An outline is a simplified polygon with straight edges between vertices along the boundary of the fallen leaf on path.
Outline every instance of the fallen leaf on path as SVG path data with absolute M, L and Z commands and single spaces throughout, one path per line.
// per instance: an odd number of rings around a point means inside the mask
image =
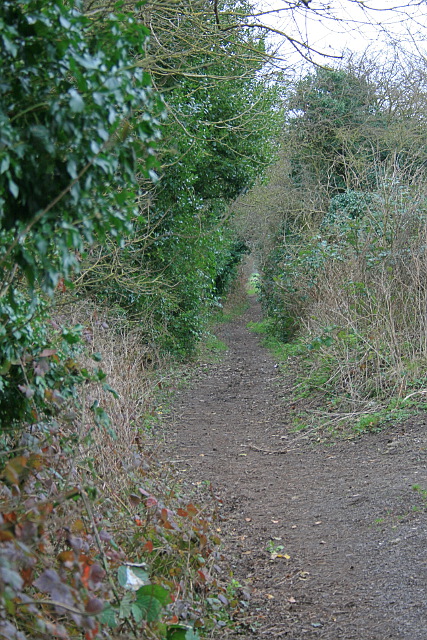
M 272 519 L 271 522 L 276 524 L 279 523 L 279 520 L 276 520 Z
M 250 518 L 245 518 L 246 523 L 247 522 L 251 522 L 253 520 Z
M 300 571 L 298 575 L 299 579 L 303 580 L 307 580 L 310 574 L 308 573 L 310 572 Z
M 291 596 L 291 597 L 288 598 L 288 602 L 292 604 L 295 603 L 296 603 L 296 599 L 295 598 Z

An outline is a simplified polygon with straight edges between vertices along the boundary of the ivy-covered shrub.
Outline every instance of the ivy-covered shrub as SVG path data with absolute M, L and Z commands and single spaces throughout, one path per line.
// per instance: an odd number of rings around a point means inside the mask
M 78 270 L 85 251 L 95 240 L 102 242 L 108 236 L 116 237 L 120 243 L 131 228 L 132 219 L 139 216 L 136 188 L 136 171 L 153 178 L 154 145 L 158 135 L 158 123 L 154 114 L 159 112 L 159 106 L 150 86 L 150 77 L 134 64 L 134 52 L 141 49 L 148 32 L 130 15 L 110 16 L 96 23 L 82 14 L 80 2 L 46 3 L 39 0 L 5 0 L 0 7 L 0 304 L 0 388 L 10 404 L 14 399 L 20 407 L 23 397 L 31 401 L 30 411 L 40 402 L 43 407 L 45 400 L 41 391 L 50 376 L 56 377 L 56 386 L 65 387 L 74 378 L 61 372 L 57 361 L 62 359 L 49 320 L 47 296 L 66 287 L 64 280 Z M 49 373 L 40 376 L 40 359 L 49 358 Z

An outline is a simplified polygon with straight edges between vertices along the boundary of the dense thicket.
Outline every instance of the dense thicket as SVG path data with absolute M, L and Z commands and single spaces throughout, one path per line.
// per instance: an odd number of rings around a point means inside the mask
M 338 68 L 318 69 L 302 78 L 289 93 L 287 122 L 284 129 L 281 158 L 272 171 L 268 189 L 261 187 L 242 201 L 242 221 L 249 241 L 254 238 L 263 272 L 262 301 L 276 335 L 287 341 L 296 335 L 302 336 L 312 351 L 325 391 L 345 399 L 347 411 L 363 412 L 398 402 L 426 384 L 425 317 L 427 264 L 425 260 L 426 216 L 426 161 L 427 138 L 422 124 L 427 110 L 425 63 L 401 65 L 397 59 L 381 67 L 363 59 Z M 254 213 L 254 220 L 247 226 L 247 208 Z

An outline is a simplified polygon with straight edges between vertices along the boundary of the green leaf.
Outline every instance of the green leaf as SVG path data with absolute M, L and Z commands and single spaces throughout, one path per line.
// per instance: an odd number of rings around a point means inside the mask
M 157 621 L 160 617 L 163 608 L 161 602 L 155 598 L 150 596 L 142 596 L 137 599 L 137 604 L 141 611 L 143 618 L 148 622 L 153 622 Z
M 71 97 L 69 104 L 69 105 L 71 109 L 74 113 L 79 113 L 83 111 L 85 106 L 82 98 L 80 94 L 74 89 L 70 89 L 68 93 Z
M 124 588 L 127 583 L 127 567 L 125 566 L 120 566 L 118 569 L 117 576 L 119 584 L 119 585 Z
M 2 38 L 5 49 L 14 57 L 16 57 L 18 53 L 18 48 L 16 44 L 9 39 L 4 35 L 3 34 Z
M 107 606 L 101 613 L 99 616 L 99 619 L 102 624 L 106 625 L 110 628 L 114 628 L 117 626 L 116 615 L 117 611 L 110 606 Z
M 156 599 L 164 606 L 170 604 L 171 600 L 170 591 L 162 586 L 155 584 L 152 584 L 141 587 L 136 594 L 138 602 L 139 598 L 143 596 L 148 596 L 152 597 Z
M 3 157 L 0 162 L 0 175 L 1 175 L 6 172 L 9 168 L 10 164 L 10 157 L 7 155 Z
M 70 158 L 67 163 L 67 171 L 71 178 L 76 179 L 78 174 L 77 173 L 77 166 L 76 161 L 72 158 Z
M 118 392 L 107 383 L 105 383 L 102 385 L 104 390 L 112 394 L 114 398 L 119 399 L 120 396 L 119 396 Z
M 19 188 L 17 184 L 10 178 L 9 181 L 9 189 L 12 194 L 15 198 L 17 198 L 19 194 Z
M 139 607 L 137 603 L 133 603 L 131 607 L 131 611 L 134 618 L 137 624 L 142 621 L 144 617 L 142 609 Z
M 131 593 L 127 593 L 122 599 L 120 603 L 120 608 L 119 615 L 120 619 L 129 619 L 131 616 L 133 600 L 133 594 Z
M 200 640 L 198 633 L 194 631 L 191 627 L 180 625 L 174 625 L 169 627 L 167 633 L 167 640 Z

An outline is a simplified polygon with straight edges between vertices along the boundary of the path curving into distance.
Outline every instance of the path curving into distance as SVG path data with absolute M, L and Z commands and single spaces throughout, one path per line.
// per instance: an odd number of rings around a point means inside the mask
M 248 618 L 254 631 L 247 630 L 242 637 L 266 640 L 284 638 L 293 640 L 321 638 L 329 640 L 426 640 L 427 633 L 427 503 L 424 507 L 412 486 L 418 485 L 427 489 L 427 418 L 423 415 L 403 425 L 353 440 L 340 440 L 320 444 L 308 436 L 292 433 L 286 410 L 286 390 L 273 357 L 260 344 L 259 337 L 246 328 L 248 321 L 261 319 L 259 306 L 253 299 L 249 310 L 240 318 L 219 328 L 217 334 L 229 347 L 220 363 L 200 365 L 191 387 L 177 393 L 173 406 L 173 416 L 166 435 L 168 449 L 173 451 L 176 466 L 191 480 L 211 482 L 224 501 L 222 530 L 227 554 L 236 579 L 250 586 L 252 593 Z M 218 638 L 230 637 L 223 631 L 218 631 Z

